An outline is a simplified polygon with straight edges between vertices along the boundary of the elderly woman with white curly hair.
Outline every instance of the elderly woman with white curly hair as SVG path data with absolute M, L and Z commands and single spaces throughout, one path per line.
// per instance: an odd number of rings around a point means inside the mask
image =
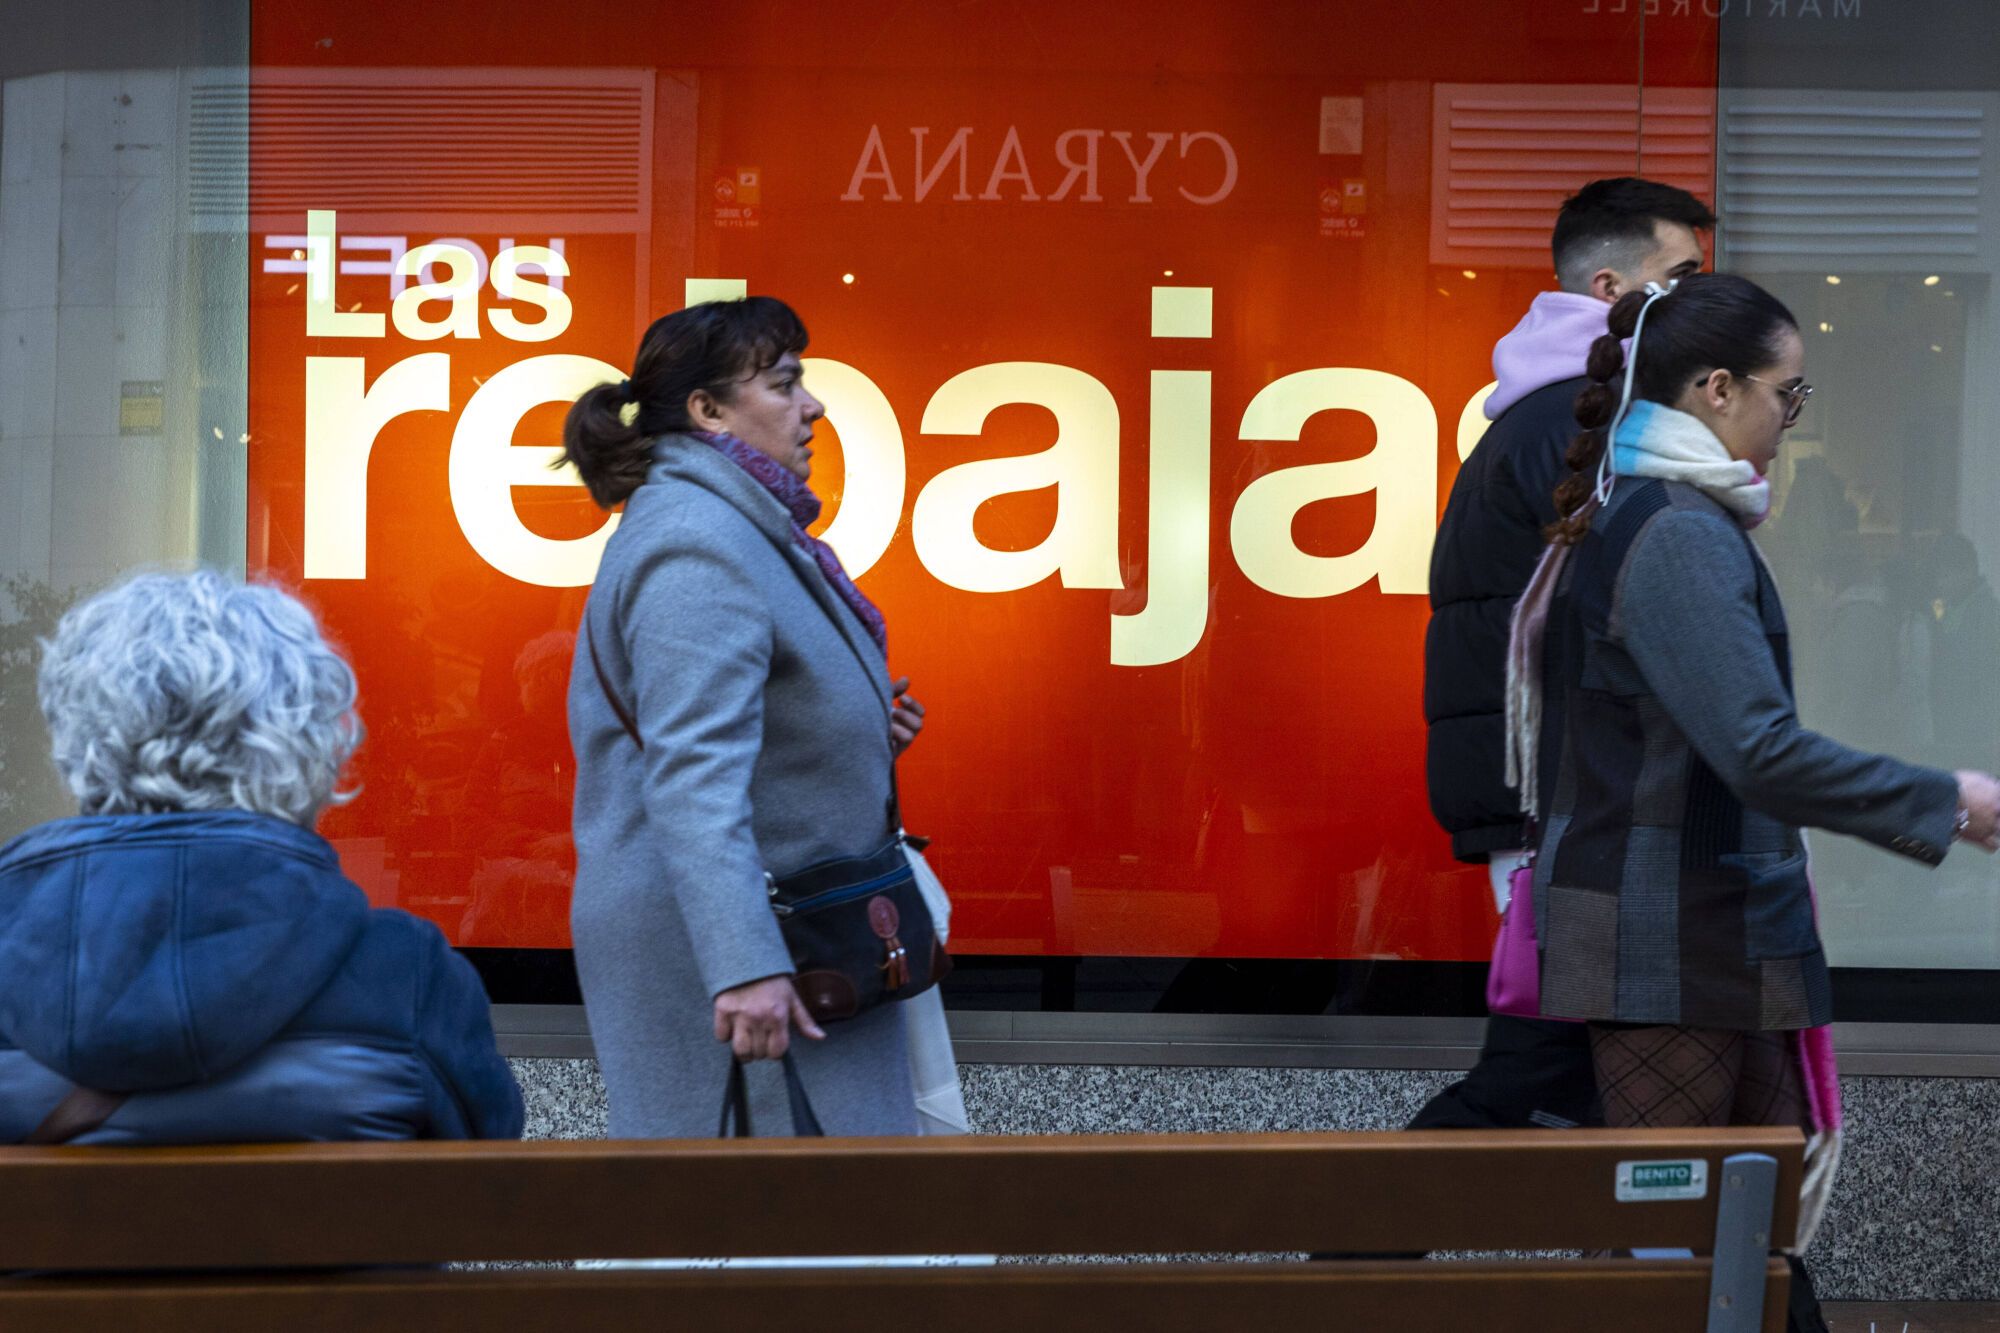
M 46 645 L 38 685 L 56 766 L 82 813 L 36 827 L 0 850 L 0 1142 L 117 1144 L 519 1136 L 524 1119 L 520 1093 L 495 1045 L 482 984 L 435 927 L 397 910 L 373 909 L 313 827 L 360 736 L 354 676 L 303 606 L 283 592 L 207 573 L 140 575 L 73 608 Z

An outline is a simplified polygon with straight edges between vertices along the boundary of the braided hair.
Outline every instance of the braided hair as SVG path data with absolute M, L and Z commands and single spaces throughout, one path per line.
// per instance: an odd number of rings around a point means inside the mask
M 1573 412 L 1580 429 L 1565 455 L 1571 471 L 1553 493 L 1559 519 L 1545 534 L 1551 542 L 1571 546 L 1584 537 L 1597 507 L 1598 477 L 1622 400 L 1623 382 L 1628 373 L 1623 343 L 1644 325 L 1630 370 L 1632 398 L 1671 406 L 1704 373 L 1723 368 L 1740 377 L 1774 361 L 1785 334 L 1797 331 L 1797 320 L 1783 303 L 1755 283 L 1731 274 L 1707 273 L 1687 276 L 1658 297 L 1646 291 L 1628 292 L 1611 307 L 1607 332 L 1591 344 L 1585 370 L 1591 382 L 1577 397 Z

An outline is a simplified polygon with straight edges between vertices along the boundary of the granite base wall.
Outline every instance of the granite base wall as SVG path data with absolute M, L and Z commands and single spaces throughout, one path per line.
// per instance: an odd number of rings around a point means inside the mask
M 1830 1211 L 1808 1256 L 1823 1298 L 1846 1300 L 2000 1300 L 2000 1079 L 1857 1077 L 1843 1080 L 1847 1120 L 1845 1153 Z M 1451 1072 L 1158 1066 L 968 1065 L 961 1071 L 973 1128 L 985 1133 L 1228 1132 L 1383 1129 L 1398 1127 L 1454 1076 Z M 599 1137 L 605 1132 L 604 1089 L 593 1060 L 518 1059 L 511 1062 L 527 1096 L 529 1137 Z

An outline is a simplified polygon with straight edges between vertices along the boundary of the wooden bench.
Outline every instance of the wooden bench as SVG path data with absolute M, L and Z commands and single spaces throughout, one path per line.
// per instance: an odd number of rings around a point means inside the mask
M 12 1333 L 88 1329 L 312 1331 L 558 1329 L 564 1333 L 636 1329 L 857 1331 L 1308 1329 L 1546 1333 L 1782 1330 L 1788 1270 L 1771 1252 L 1794 1237 L 1803 1143 L 1796 1130 L 1732 1129 L 630 1142 L 422 1143 L 163 1148 L 0 1148 L 0 1272 L 66 1271 L 0 1278 L 0 1328 Z M 1012 1263 L 954 1268 L 620 1269 L 444 1269 L 442 1263 L 654 1256 L 1000 1253 L 1009 1255 L 1679 1249 L 1715 1257 L 1449 1261 Z

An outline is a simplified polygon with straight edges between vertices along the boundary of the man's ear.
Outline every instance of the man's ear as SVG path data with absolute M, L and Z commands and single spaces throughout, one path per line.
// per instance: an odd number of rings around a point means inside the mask
M 1620 273 L 1608 268 L 1597 270 L 1591 277 L 1588 290 L 1593 297 L 1608 304 L 1615 303 L 1626 291 Z

